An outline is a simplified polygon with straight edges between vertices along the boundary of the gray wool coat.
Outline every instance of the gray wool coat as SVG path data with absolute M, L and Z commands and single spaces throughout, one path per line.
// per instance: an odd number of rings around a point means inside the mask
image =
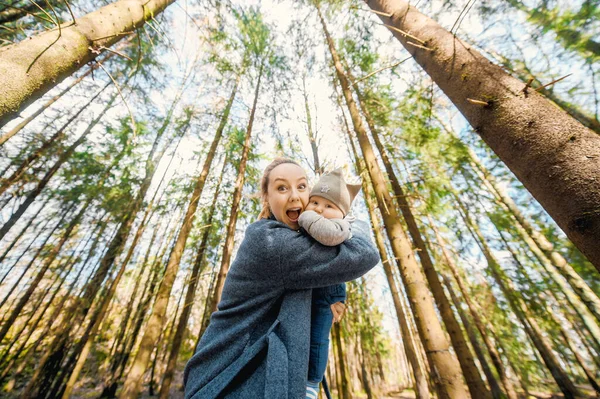
M 302 231 L 294 231 L 283 223 L 270 219 L 263 219 L 250 225 L 227 276 L 218 309 L 211 317 L 209 325 L 184 371 L 185 399 L 239 398 L 300 399 L 305 397 L 309 355 L 312 288 L 323 287 L 353 280 L 365 274 L 379 262 L 379 256 L 370 239 L 368 225 L 363 222 L 353 225 L 353 237 L 335 248 L 322 245 Z

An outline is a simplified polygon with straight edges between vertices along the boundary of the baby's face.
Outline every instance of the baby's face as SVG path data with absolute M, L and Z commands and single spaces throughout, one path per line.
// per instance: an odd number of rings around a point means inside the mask
M 309 198 L 309 202 L 304 211 L 310 210 L 314 211 L 327 219 L 342 219 L 344 216 L 343 212 L 331 201 L 322 197 L 317 196 L 313 196 Z

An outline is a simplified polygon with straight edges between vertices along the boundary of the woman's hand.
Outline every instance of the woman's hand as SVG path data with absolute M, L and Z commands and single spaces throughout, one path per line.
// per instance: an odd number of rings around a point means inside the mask
M 333 314 L 333 322 L 336 323 L 340 321 L 344 313 L 346 308 L 345 304 L 341 302 L 338 302 L 331 305 L 330 306 L 331 310 Z

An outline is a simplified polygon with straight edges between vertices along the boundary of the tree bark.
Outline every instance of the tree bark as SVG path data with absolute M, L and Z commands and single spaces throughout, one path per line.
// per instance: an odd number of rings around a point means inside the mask
M 208 225 L 205 229 L 197 256 L 191 274 L 183 310 L 174 337 L 170 353 L 159 394 L 160 399 L 168 399 L 170 387 L 177 358 L 194 300 L 198 276 L 204 263 L 204 255 L 208 242 L 214 213 L 216 209 L 216 203 L 227 160 L 225 159 L 222 172 L 219 178 L 209 213 Z M 195 188 L 190 201 L 184 222 L 179 234 L 177 242 L 169 260 L 169 265 L 179 249 L 179 258 L 173 261 L 179 263 L 187 238 L 191 229 L 197 207 L 210 169 L 226 124 L 229 118 L 229 114 L 236 94 L 240 77 L 238 76 L 216 132 L 206 158 L 202 171 L 197 180 Z
M 477 224 L 473 222 L 469 215 L 465 206 L 455 192 L 453 196 L 458 205 L 462 217 L 482 251 L 487 262 L 490 273 L 500 288 L 515 313 L 521 322 L 528 336 L 530 337 L 543 360 L 566 399 L 574 399 L 580 396 L 579 392 L 561 365 L 558 359 L 554 353 L 548 339 L 543 335 L 539 326 L 521 299 L 517 297 L 515 288 L 510 280 L 503 278 L 499 265 L 488 246 L 486 241 Z
M 350 90 L 350 84 L 345 74 L 317 2 L 317 10 L 342 90 L 367 167 L 376 195 L 379 207 L 395 256 L 402 266 L 400 271 L 415 318 L 418 330 L 429 360 L 440 398 L 465 398 L 469 395 L 465 389 L 459 364 L 450 351 L 444 332 L 435 312 L 433 301 L 423 275 L 414 256 L 411 245 L 399 221 L 399 217 L 378 164 L 364 127 L 357 107 Z
M 402 0 L 368 0 L 368 4 L 375 11 L 384 14 L 379 16 L 383 22 L 393 27 L 392 32 L 457 107 L 476 131 L 540 203 L 588 259 L 600 270 L 600 248 L 597 244 L 600 240 L 600 136 L 582 125 L 566 113 L 557 112 L 555 106 L 535 91 L 527 90 L 522 82 L 512 77 L 455 36 Z
M 359 157 L 352 137 L 349 128 L 346 123 L 346 128 L 353 153 L 356 168 L 358 176 L 364 176 L 361 180 L 362 182 L 363 192 L 375 237 L 375 241 L 380 254 L 381 260 L 391 293 L 397 318 L 402 336 L 402 340 L 405 353 L 412 370 L 415 382 L 414 387 L 417 399 L 429 399 L 431 396 L 428 385 L 428 376 L 421 367 L 417 356 L 418 350 L 413 339 L 410 329 L 408 320 L 408 316 L 405 311 L 408 307 L 402 295 L 399 291 L 395 281 L 391 264 L 392 260 L 388 258 L 385 242 L 378 216 L 375 211 L 375 204 L 373 204 L 373 194 L 371 189 L 370 182 L 366 176 L 366 170 Z M 345 116 L 343 116 L 345 124 Z
M 498 382 L 489 365 L 482 348 L 477 339 L 476 331 L 471 324 L 461 306 L 461 304 L 453 289 L 449 279 L 444 277 L 444 283 L 446 286 L 456 309 L 468 335 L 474 350 L 478 358 L 484 373 L 486 376 L 492 395 L 494 399 L 504 399 L 505 397 L 498 383 Z
M 208 248 L 208 240 L 212 231 L 213 218 L 217 208 L 217 200 L 219 196 L 221 185 L 227 164 L 227 157 L 223 161 L 223 165 L 219 179 L 216 184 L 212 202 L 208 214 L 208 218 L 200 243 L 188 285 L 184 306 L 175 334 L 169 357 L 160 389 L 159 399 L 169 399 L 169 389 L 172 382 L 178 355 L 190 315 L 196 294 L 196 286 L 198 282 L 198 278 L 205 265 L 206 251 Z
M 99 64 L 91 65 L 86 72 L 72 82 L 59 93 L 46 102 L 37 110 L 18 124 L 8 132 L 0 136 L 0 147 L 7 141 L 18 133 L 33 120 L 61 98 L 84 79 L 91 74 L 97 69 Z M 110 53 L 104 58 L 103 63 L 115 55 L 114 53 Z
M 58 159 L 38 183 L 35 189 L 30 192 L 17 210 L 13 213 L 8 221 L 0 229 L 0 241 L 25 212 L 60 168 L 71 156 L 79 146 L 84 142 L 88 135 L 100 120 L 102 119 L 106 112 L 111 106 L 116 97 L 116 93 L 101 112 L 88 126 L 75 142 L 73 143 L 61 154 Z M 111 83 L 109 82 L 105 88 Z
M 597 326 L 596 337 L 600 330 L 597 324 L 600 319 L 600 299 L 559 252 L 555 250 L 553 246 L 547 238 L 533 226 L 523 214 L 509 195 L 499 186 L 494 177 L 481 163 L 473 151 L 469 149 L 472 167 L 478 176 L 503 208 L 513 216 L 515 228 L 546 271 L 560 287 L 574 307 L 587 324 L 591 322 Z M 587 306 L 589 312 L 585 311 L 582 306 Z M 579 298 L 574 295 L 573 291 L 578 294 Z M 565 280 L 569 283 L 570 287 L 566 284 Z
M 176 276 L 181 256 L 184 248 L 185 242 L 182 244 L 178 238 L 169 258 L 163 278 L 159 286 L 151 314 L 144 335 L 141 340 L 140 347 L 133 362 L 132 367 L 127 377 L 122 391 L 119 396 L 121 398 L 136 398 L 141 390 L 141 378 L 146 369 L 152 348 L 156 345 L 156 341 L 164 324 L 164 318 L 167 308 L 170 292 Z M 181 134 L 181 138 L 188 131 L 192 116 L 191 112 L 188 116 Z M 189 214 L 186 214 L 186 220 L 191 218 L 189 227 L 190 229 L 193 221 Z M 177 259 L 173 260 L 173 253 L 180 251 Z M 166 149 L 166 145 L 160 156 L 160 160 Z M 153 164 L 153 170 L 154 170 L 159 161 Z
M 156 167 L 166 150 L 166 146 L 155 156 L 160 138 L 170 123 L 175 107 L 181 97 L 181 91 L 172 104 L 167 116 L 158 131 L 151 149 L 146 161 L 145 174 L 135 199 L 123 217 L 117 232 L 109 244 L 107 250 L 101 260 L 99 266 L 89 282 L 85 287 L 81 297 L 70 306 L 67 314 L 71 315 L 71 324 L 78 325 L 87 315 L 97 294 L 116 259 L 122 251 L 134 221 L 135 217 L 140 209 L 155 172 Z M 56 375 L 56 370 L 52 370 L 52 366 L 46 364 L 54 357 L 63 357 L 69 338 L 69 330 L 65 328 L 62 332 L 58 334 L 50 344 L 33 376 L 27 385 L 22 395 L 26 399 L 37 395 L 39 379 L 43 371 L 52 375 Z
M 430 288 L 458 359 L 470 393 L 473 398 L 491 399 L 491 393 L 487 388 L 476 365 L 472 354 L 448 300 L 445 294 L 427 247 L 424 241 L 419 227 L 412 211 L 412 205 L 399 182 L 386 151 L 379 137 L 378 131 L 363 96 L 352 76 L 347 74 L 356 92 L 359 104 L 364 116 L 383 163 L 394 193 L 397 204 L 406 224 L 414 246 L 418 254 Z M 516 396 L 509 395 L 509 399 L 516 399 Z
M 314 171 L 317 176 L 320 176 L 323 172 L 318 152 L 317 137 L 313 131 L 312 120 L 308 95 L 306 88 L 305 82 L 306 76 L 303 76 L 303 92 L 304 104 L 307 121 L 307 131 L 313 157 L 313 165 Z
M 430 225 L 441 248 L 447 266 L 450 270 L 456 281 L 464 299 L 469 309 L 472 318 L 483 340 L 492 361 L 504 388 L 506 394 L 509 399 L 517 399 L 518 397 L 512 383 L 508 377 L 503 363 L 499 353 L 489 336 L 488 333 L 493 327 L 480 313 L 471 299 L 465 285 L 454 261 L 447 250 L 445 242 L 430 217 Z
M 98 57 L 99 50 L 110 47 L 141 26 L 148 20 L 159 14 L 175 0 L 119 0 L 75 20 L 75 24 L 66 24 L 59 29 L 43 32 L 19 43 L 5 47 L 2 51 L 0 62 L 0 127 L 13 118 L 22 110 L 84 65 Z
M 555 94 L 551 87 L 549 88 L 543 87 L 543 85 L 538 79 L 534 77 L 531 71 L 524 60 L 511 60 L 497 53 L 483 49 L 483 51 L 497 62 L 510 71 L 523 82 L 527 82 L 529 79 L 534 78 L 532 87 L 562 108 L 570 115 L 581 123 L 600 135 L 600 122 L 593 116 L 587 112 L 581 109 L 576 105 L 562 99 Z
M 340 381 L 338 388 L 338 394 L 340 399 L 352 399 L 352 393 L 350 379 L 348 374 L 349 374 L 345 360 L 344 354 L 344 350 L 342 346 L 341 332 L 340 323 L 334 323 L 332 329 L 333 329 L 332 334 L 336 344 L 335 346 L 337 359 L 339 365 Z
M 250 151 L 251 144 L 250 142 L 260 88 L 264 65 L 261 64 L 254 96 L 254 99 L 247 128 L 243 150 L 240 161 L 238 173 L 235 183 L 229 222 L 228 224 L 225 243 L 223 249 L 221 265 L 216 282 L 214 296 L 211 304 L 212 312 L 216 311 L 220 300 L 225 280 L 227 274 L 234 245 L 235 229 L 239 205 L 241 198 L 245 176 L 246 166 Z
M 29 299 L 48 270 L 48 269 L 58 254 L 64 243 L 69 239 L 74 228 L 78 225 L 83 213 L 87 209 L 83 206 L 78 215 L 73 218 L 61 236 L 60 240 L 52 249 L 34 278 L 29 284 L 29 286 L 20 298 L 16 305 L 12 309 L 6 320 L 2 320 L 2 327 L 0 330 L 0 342 L 2 342 L 15 321 L 29 300 Z M 62 221 L 68 212 L 76 206 L 73 202 L 61 220 Z M 8 292 L 6 299 L 10 294 Z M 58 226 L 61 222 L 56 225 Z

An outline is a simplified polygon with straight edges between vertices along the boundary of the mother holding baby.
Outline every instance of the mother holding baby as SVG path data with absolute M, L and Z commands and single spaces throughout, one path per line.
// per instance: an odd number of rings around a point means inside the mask
M 378 253 L 371 243 L 366 223 L 357 221 L 351 225 L 343 218 L 347 213 L 352 199 L 358 190 L 355 186 L 345 184 L 340 173 L 325 176 L 321 186 L 310 191 L 305 171 L 296 162 L 279 157 L 265 169 L 261 183 L 263 208 L 258 221 L 249 225 L 226 279 L 218 309 L 211 317 L 210 322 L 184 372 L 185 399 L 240 398 L 298 399 L 313 396 L 310 386 L 314 376 L 309 377 L 309 356 L 311 361 L 310 374 L 323 374 L 327 348 L 325 344 L 325 359 L 315 360 L 314 345 L 315 334 L 328 334 L 328 330 L 314 331 L 323 322 L 315 323 L 315 294 L 323 295 L 332 294 L 326 290 L 362 276 L 379 262 Z

